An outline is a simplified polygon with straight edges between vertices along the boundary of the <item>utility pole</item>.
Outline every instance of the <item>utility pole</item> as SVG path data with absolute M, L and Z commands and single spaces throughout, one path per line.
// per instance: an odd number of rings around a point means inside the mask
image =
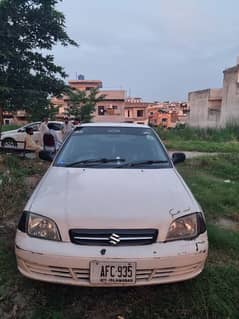
M 131 97 L 131 88 L 129 88 L 129 97 Z

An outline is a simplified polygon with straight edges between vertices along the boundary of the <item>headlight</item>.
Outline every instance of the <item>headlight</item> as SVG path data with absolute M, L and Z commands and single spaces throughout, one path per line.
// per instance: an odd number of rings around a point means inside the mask
M 46 217 L 32 213 L 29 213 L 28 215 L 27 228 L 27 232 L 30 236 L 49 240 L 59 241 L 61 240 L 59 232 L 56 223 L 52 220 Z
M 196 237 L 201 233 L 205 232 L 206 230 L 206 226 L 203 218 L 201 213 L 195 213 L 188 215 L 181 217 L 180 217 L 172 222 L 169 228 L 167 236 L 166 241 L 170 241 L 184 239 L 192 239 Z

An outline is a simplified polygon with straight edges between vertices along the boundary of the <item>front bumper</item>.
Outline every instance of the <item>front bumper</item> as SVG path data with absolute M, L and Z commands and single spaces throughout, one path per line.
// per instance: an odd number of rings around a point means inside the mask
M 166 243 L 156 243 L 151 245 L 124 247 L 125 246 L 115 247 L 83 246 L 73 244 L 70 242 L 56 242 L 33 238 L 17 230 L 15 251 L 16 253 L 18 269 L 25 276 L 34 279 L 47 282 L 85 286 L 111 286 L 148 285 L 175 282 L 190 279 L 198 275 L 203 269 L 207 256 L 208 248 L 207 233 L 201 234 L 197 239 L 188 241 L 178 241 Z M 92 284 L 90 280 L 90 263 L 94 260 L 108 262 L 136 262 L 136 283 Z M 102 256 L 102 249 L 106 251 Z

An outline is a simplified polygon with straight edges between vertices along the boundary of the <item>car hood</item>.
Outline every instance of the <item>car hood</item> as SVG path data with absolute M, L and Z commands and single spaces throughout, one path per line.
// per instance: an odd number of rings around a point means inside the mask
M 51 167 L 48 171 L 39 184 L 28 203 L 26 207 L 26 210 L 49 217 L 56 221 L 59 227 L 70 229 L 71 228 L 157 228 L 164 224 L 166 230 L 174 218 L 197 211 L 199 208 L 191 193 L 177 172 L 174 168 L 165 169 L 92 169 Z

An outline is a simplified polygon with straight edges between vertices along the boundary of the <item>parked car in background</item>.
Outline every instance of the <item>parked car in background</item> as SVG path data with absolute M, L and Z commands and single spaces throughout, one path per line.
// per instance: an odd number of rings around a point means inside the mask
M 29 278 L 56 283 L 89 286 L 129 286 L 168 283 L 185 280 L 195 277 L 203 270 L 208 250 L 208 242 L 204 213 L 173 164 L 186 160 L 184 153 L 174 153 L 171 159 L 156 133 L 148 125 L 92 123 L 81 125 L 75 129 L 64 143 L 50 167 L 30 198 L 20 219 L 17 230 L 15 247 L 18 268 L 22 274 Z M 42 153 L 42 159 L 49 159 L 48 153 Z
M 27 124 L 26 125 L 20 128 L 14 130 L 6 131 L 2 132 L 1 137 L 1 146 L 4 147 L 8 147 L 23 148 L 23 144 L 25 136 L 26 129 L 27 127 L 31 127 L 32 128 L 34 133 L 33 136 L 33 140 L 37 143 L 39 143 L 40 137 L 39 129 L 41 122 L 35 122 Z M 48 121 L 53 125 L 52 129 L 54 129 L 58 135 L 60 139 L 62 139 L 62 135 L 61 131 L 63 127 L 63 122 L 57 121 Z

